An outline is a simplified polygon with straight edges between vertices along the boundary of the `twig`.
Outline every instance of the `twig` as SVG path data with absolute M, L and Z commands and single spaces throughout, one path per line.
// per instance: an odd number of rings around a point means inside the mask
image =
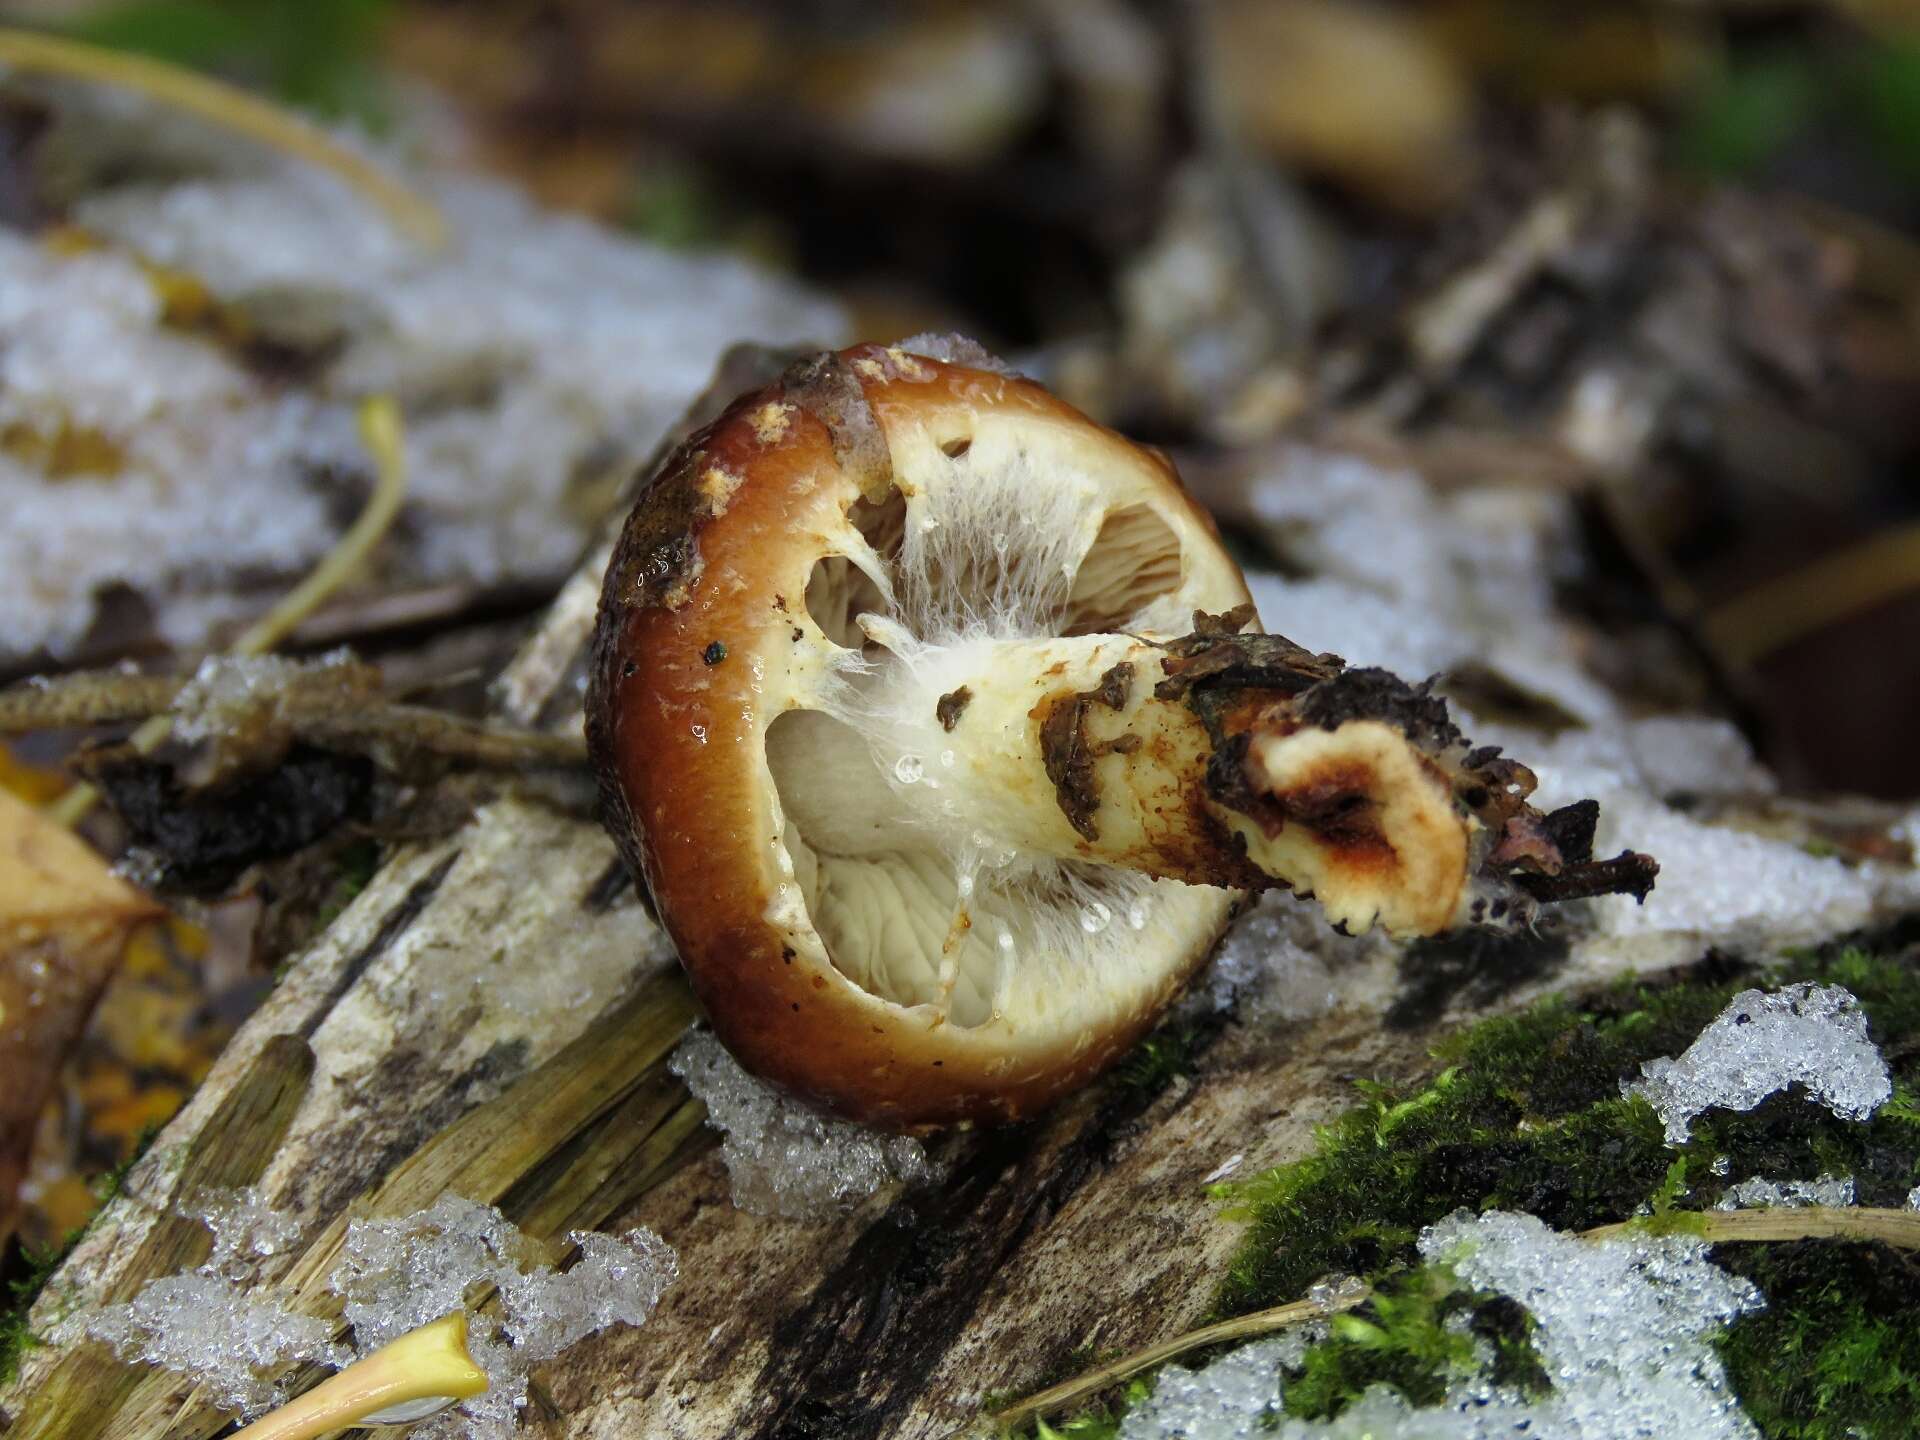
M 342 145 L 312 123 L 240 89 L 151 58 L 121 53 L 42 33 L 0 27 L 0 62 L 11 68 L 67 76 L 131 90 L 255 140 L 332 173 L 380 207 L 402 232 L 431 251 L 446 244 L 446 224 L 436 208 L 373 162 Z
M 1884 1243 L 1901 1249 L 1920 1250 L 1920 1210 L 1855 1207 L 1782 1207 L 1726 1211 L 1682 1212 L 1695 1225 L 1679 1233 L 1693 1234 L 1712 1243 L 1744 1243 L 1790 1241 L 1806 1239 L 1839 1239 Z M 1646 1228 L 1646 1220 L 1630 1220 L 1581 1232 L 1581 1238 L 1603 1240 Z
M 494 769 L 585 768 L 588 758 L 584 734 L 539 732 L 491 724 L 419 706 L 383 705 L 351 712 L 292 719 L 293 734 L 325 748 L 363 753 L 378 751 L 390 756 L 402 751 Z
M 1327 1301 L 1303 1300 L 1208 1325 L 1095 1367 L 1081 1375 L 993 1412 L 949 1440 L 1006 1430 L 1064 1410 L 1143 1371 L 1206 1346 L 1262 1335 L 1358 1307 L 1373 1294 L 1371 1287 L 1363 1287 Z M 1920 1210 L 1845 1207 L 1810 1207 L 1729 1211 L 1686 1212 L 1692 1227 L 1684 1232 L 1714 1243 L 1753 1243 L 1828 1238 L 1878 1242 L 1904 1249 L 1920 1249 Z M 1646 1219 L 1635 1219 L 1580 1232 L 1580 1238 L 1599 1241 L 1648 1230 Z
M 1364 1286 L 1325 1301 L 1302 1300 L 1208 1325 L 1107 1363 L 986 1416 L 995 1428 L 1009 1428 L 1065 1409 L 1145 1370 L 1205 1346 L 1255 1337 L 1356 1308 L 1373 1294 L 1371 1287 Z
M 405 493 L 406 475 L 402 424 L 396 402 L 387 395 L 364 400 L 359 413 L 361 436 L 375 463 L 376 483 L 372 494 L 349 530 L 301 583 L 239 637 L 232 649 L 235 654 L 252 657 L 270 650 L 361 566 L 393 522 Z M 99 800 L 98 790 L 84 782 L 69 790 L 49 808 L 51 818 L 69 828 L 77 826 Z M 134 732 L 129 743 L 142 754 L 149 754 L 171 733 L 171 716 L 153 715 Z M 0 60 L 7 59 L 7 40 L 17 38 L 0 31 Z
M 1873 537 L 1764 584 L 1714 608 L 1705 615 L 1701 628 L 1711 644 L 1732 664 L 1747 666 L 1795 641 L 1881 603 L 1920 588 L 1920 525 L 1909 525 Z

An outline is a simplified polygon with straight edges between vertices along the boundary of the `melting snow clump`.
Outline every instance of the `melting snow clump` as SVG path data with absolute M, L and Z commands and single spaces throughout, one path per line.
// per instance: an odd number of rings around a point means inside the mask
M 211 655 L 205 659 L 178 693 L 170 709 L 173 717 L 172 736 L 186 744 L 219 737 L 245 725 L 262 705 L 272 704 L 295 680 L 327 671 L 353 669 L 357 663 L 349 650 L 342 647 L 308 662 L 268 655 L 260 656 Z
M 347 1351 L 333 1342 L 333 1324 L 323 1319 L 288 1312 L 273 1293 L 252 1290 L 207 1267 L 152 1280 L 134 1300 L 97 1311 L 81 1320 L 86 1337 L 109 1344 L 124 1361 L 152 1364 L 193 1376 L 220 1409 L 247 1415 L 272 1407 L 286 1398 L 272 1372 L 292 1361 L 310 1359 L 337 1366 L 346 1362 Z
M 1623 1440 L 1627 1437 L 1685 1436 L 1690 1440 L 1757 1440 L 1758 1432 L 1737 1405 L 1711 1341 L 1724 1325 L 1764 1303 L 1753 1284 L 1715 1268 L 1697 1237 L 1630 1235 L 1599 1244 L 1554 1231 L 1533 1216 L 1496 1211 L 1478 1215 L 1462 1210 L 1426 1230 L 1418 1243 L 1425 1260 L 1450 1266 L 1463 1287 L 1509 1296 L 1524 1305 L 1536 1323 L 1533 1342 L 1553 1390 L 1537 1400 L 1492 1383 L 1488 1350 L 1478 1374 L 1456 1376 L 1440 1404 L 1416 1410 L 1390 1388 L 1378 1384 L 1331 1421 L 1279 1418 L 1286 1369 L 1299 1365 L 1308 1337 L 1283 1337 L 1234 1352 L 1201 1372 L 1164 1371 L 1154 1397 L 1131 1411 L 1120 1433 L 1129 1440 L 1425 1440 Z
M 1280 1414 L 1281 1369 L 1299 1363 L 1309 1345 L 1324 1335 L 1326 1327 L 1317 1323 L 1243 1346 L 1199 1371 L 1170 1366 L 1160 1372 L 1153 1395 L 1127 1414 L 1120 1430 L 1121 1440 L 1165 1440 L 1169 1437 L 1188 1437 L 1192 1440 L 1256 1440 L 1272 1433 L 1272 1420 Z
M 1758 990 L 1741 991 L 1678 1060 L 1663 1058 L 1643 1063 L 1641 1080 L 1621 1083 L 1624 1096 L 1643 1096 L 1661 1117 L 1669 1145 L 1686 1142 L 1692 1119 L 1711 1107 L 1748 1111 L 1776 1092 L 1798 1083 L 1842 1119 L 1865 1120 L 1892 1095 L 1888 1065 L 1868 1036 L 1866 1016 L 1853 995 L 1841 987 L 1802 983 L 1768 994 Z
M 1474 1383 L 1450 1398 L 1456 1409 L 1484 1402 L 1471 1434 L 1517 1433 L 1598 1440 L 1627 1436 L 1688 1436 L 1692 1440 L 1744 1440 L 1758 1434 L 1727 1388 L 1724 1370 L 1710 1341 L 1721 1326 L 1765 1304 L 1753 1283 L 1721 1271 L 1708 1260 L 1706 1244 L 1696 1237 L 1631 1235 L 1599 1244 L 1554 1231 L 1533 1216 L 1495 1211 L 1477 1217 L 1462 1210 L 1424 1231 L 1418 1245 L 1424 1258 L 1449 1264 L 1464 1286 L 1508 1295 L 1526 1307 L 1537 1324 L 1534 1342 L 1554 1393 L 1531 1405 Z
M 353 1222 L 330 1285 L 345 1301 L 344 1312 L 363 1354 L 462 1306 L 475 1286 L 497 1286 L 505 1319 L 496 1335 L 477 1323 L 469 1332 L 468 1350 L 490 1377 L 490 1388 L 409 1433 L 424 1440 L 504 1440 L 516 1433 L 519 1411 L 526 1402 L 528 1372 L 592 1333 L 614 1323 L 643 1324 L 678 1272 L 675 1253 L 653 1232 L 637 1228 L 620 1237 L 576 1231 L 567 1238 L 583 1252 L 577 1265 L 562 1274 L 543 1264 L 541 1250 L 497 1210 L 453 1195 L 443 1195 L 431 1208 L 400 1219 Z
M 213 1235 L 213 1247 L 206 1267 L 237 1281 L 254 1279 L 263 1260 L 290 1251 L 300 1239 L 300 1227 L 291 1217 L 270 1207 L 255 1186 L 234 1189 L 204 1188 L 178 1208 L 183 1217 L 200 1221 Z
M 928 331 L 900 340 L 893 348 L 947 363 L 1009 375 L 1016 373 L 1005 361 L 969 337 L 956 333 L 945 333 Z
M 345 1348 L 334 1343 L 332 1322 L 287 1311 L 274 1289 L 254 1283 L 262 1259 L 290 1250 L 300 1236 L 292 1220 L 266 1206 L 255 1189 L 203 1190 L 179 1210 L 183 1216 L 201 1221 L 213 1235 L 212 1253 L 201 1267 L 150 1281 L 133 1300 L 73 1316 L 54 1336 L 63 1344 L 86 1337 L 109 1345 L 124 1361 L 150 1364 L 192 1375 L 221 1409 L 246 1416 L 285 1400 L 275 1370 L 296 1359 L 338 1365 L 351 1358 Z
M 1730 1187 L 1713 1207 L 1717 1211 L 1751 1208 L 1800 1208 L 1810 1206 L 1837 1207 L 1852 1206 L 1855 1201 L 1855 1184 L 1852 1176 L 1837 1177 L 1825 1172 L 1812 1181 L 1791 1180 L 1779 1183 L 1756 1176 Z
M 725 1133 L 722 1153 L 730 1175 L 735 1205 L 753 1213 L 795 1219 L 822 1219 L 845 1210 L 891 1181 L 921 1182 L 933 1178 L 934 1168 L 920 1142 L 821 1116 L 747 1074 L 709 1031 L 694 1031 L 676 1049 L 669 1066 L 709 1108 L 709 1123 Z
M 497 1287 L 505 1319 L 496 1330 L 476 1315 L 468 1336 L 468 1350 L 490 1377 L 490 1388 L 408 1433 L 423 1440 L 509 1440 L 516 1432 L 530 1370 L 611 1323 L 643 1324 L 677 1273 L 676 1256 L 661 1238 L 642 1228 L 620 1236 L 576 1231 L 567 1238 L 582 1254 L 572 1269 L 560 1273 L 545 1263 L 546 1253 L 495 1210 L 449 1194 L 414 1216 L 351 1223 L 330 1286 L 342 1296 L 355 1347 L 335 1342 L 335 1321 L 288 1311 L 281 1291 L 258 1276 L 263 1259 L 290 1251 L 300 1238 L 296 1225 L 250 1189 L 201 1192 L 179 1211 L 206 1224 L 215 1236 L 212 1254 L 200 1268 L 150 1282 L 132 1302 L 76 1315 L 55 1337 L 64 1344 L 86 1337 L 105 1342 L 130 1363 L 149 1363 L 192 1376 L 224 1410 L 250 1416 L 285 1401 L 284 1374 L 295 1361 L 339 1367 L 463 1306 L 477 1286 Z

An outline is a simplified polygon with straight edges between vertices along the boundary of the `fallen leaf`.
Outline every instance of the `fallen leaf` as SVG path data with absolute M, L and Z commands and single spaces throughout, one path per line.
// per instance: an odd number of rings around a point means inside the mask
M 56 1085 L 61 1068 L 118 961 L 133 927 L 166 913 L 161 906 L 113 874 L 103 859 L 81 840 L 5 789 L 0 790 L 0 1080 L 0 1242 L 14 1229 L 19 1185 L 40 1113 Z

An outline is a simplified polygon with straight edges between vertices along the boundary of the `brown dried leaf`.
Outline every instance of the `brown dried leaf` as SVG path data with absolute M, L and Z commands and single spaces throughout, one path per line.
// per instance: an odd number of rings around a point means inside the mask
M 39 1115 L 102 989 L 114 971 L 131 928 L 165 912 L 156 903 L 111 873 L 104 861 L 82 841 L 6 790 L 0 790 L 0 1081 L 0 1240 L 14 1228 L 16 1193 Z

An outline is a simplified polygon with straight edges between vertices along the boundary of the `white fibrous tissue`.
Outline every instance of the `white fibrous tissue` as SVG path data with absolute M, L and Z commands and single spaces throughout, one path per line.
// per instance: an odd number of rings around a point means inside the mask
M 1756 1176 L 1729 1187 L 1713 1207 L 1716 1211 L 1756 1208 L 1802 1208 L 1810 1206 L 1837 1207 L 1852 1206 L 1855 1200 L 1855 1184 L 1852 1176 L 1835 1177 L 1826 1172 L 1811 1181 L 1793 1180 L 1778 1182 Z
M 891 1182 L 924 1183 L 936 1176 L 934 1167 L 920 1142 L 820 1115 L 748 1074 L 709 1031 L 695 1030 L 675 1050 L 669 1067 L 708 1108 L 708 1123 L 723 1132 L 722 1155 L 730 1175 L 734 1204 L 752 1213 L 799 1220 L 823 1220 L 843 1212 Z
M 490 1388 L 409 1433 L 427 1440 L 508 1440 L 516 1431 L 530 1369 L 611 1324 L 643 1324 L 678 1271 L 673 1250 L 649 1230 L 635 1229 L 621 1236 L 575 1231 L 567 1240 L 581 1255 L 564 1273 L 546 1263 L 546 1254 L 496 1210 L 449 1194 L 407 1218 L 352 1222 L 330 1285 L 342 1298 L 353 1346 L 335 1341 L 336 1322 L 290 1311 L 284 1293 L 260 1277 L 262 1261 L 293 1249 L 299 1228 L 251 1189 L 201 1192 L 178 1211 L 207 1225 L 215 1240 L 205 1265 L 150 1282 L 133 1301 L 76 1315 L 55 1334 L 63 1343 L 86 1337 L 109 1344 L 124 1361 L 156 1365 L 191 1376 L 221 1408 L 248 1418 L 285 1401 L 285 1379 L 297 1363 L 340 1367 L 466 1305 L 485 1289 L 498 1290 L 502 1318 L 471 1317 L 468 1351 L 489 1376 Z
M 1456 1377 L 1440 1404 L 1416 1409 L 1385 1385 L 1375 1385 L 1336 1418 L 1310 1421 L 1283 1416 L 1285 1368 L 1298 1363 L 1306 1346 L 1278 1341 L 1242 1349 L 1198 1372 L 1169 1369 L 1159 1377 L 1154 1398 L 1130 1411 L 1120 1433 L 1128 1440 L 1393 1440 L 1549 1440 L 1623 1440 L 1627 1437 L 1687 1436 L 1689 1440 L 1757 1440 L 1758 1432 L 1736 1404 L 1712 1340 L 1728 1323 L 1764 1304 L 1754 1285 L 1714 1267 L 1697 1237 L 1628 1235 L 1597 1243 L 1554 1231 L 1533 1216 L 1497 1211 L 1476 1215 L 1462 1210 L 1424 1231 L 1418 1245 L 1425 1260 L 1449 1265 L 1462 1288 L 1508 1296 L 1525 1306 L 1536 1325 L 1531 1338 L 1552 1389 L 1538 1398 L 1494 1385 L 1488 1349 L 1477 1372 Z
M 1908 1194 L 1906 1200 L 1906 1208 L 1920 1212 L 1920 1186 L 1915 1186 Z
M 432 1207 L 401 1219 L 352 1222 L 342 1247 L 341 1260 L 329 1283 L 340 1294 L 360 1352 L 366 1353 L 463 1306 L 480 1286 L 497 1288 L 503 1319 L 497 1324 L 475 1315 L 468 1334 L 468 1353 L 489 1374 L 490 1388 L 409 1432 L 426 1440 L 509 1440 L 526 1401 L 528 1372 L 589 1335 L 613 1324 L 643 1325 L 678 1272 L 674 1251 L 649 1229 L 637 1228 L 621 1236 L 575 1231 L 567 1239 L 582 1252 L 574 1267 L 562 1273 L 543 1263 L 540 1250 L 496 1209 L 445 1194 Z
M 1748 1111 L 1771 1095 L 1796 1084 L 1842 1119 L 1866 1120 L 1892 1095 L 1889 1066 L 1868 1035 L 1867 1020 L 1855 997 L 1842 987 L 1801 983 L 1770 994 L 1757 990 L 1742 991 L 1679 1058 L 1644 1061 L 1639 1081 L 1621 1081 L 1622 1094 L 1646 1099 L 1664 1124 L 1667 1143 L 1678 1146 L 1688 1140 L 1692 1119 L 1712 1107 Z
M 0 654 L 69 653 L 85 639 L 105 590 L 123 586 L 147 601 L 162 638 L 178 646 L 203 645 L 212 629 L 255 611 L 334 544 L 372 484 L 354 413 L 365 396 L 393 394 L 407 418 L 408 522 L 380 553 L 381 578 L 398 585 L 495 584 L 552 576 L 573 564 L 596 516 L 577 501 L 645 458 L 734 342 L 829 343 L 845 326 L 834 306 L 737 259 L 678 254 L 582 220 L 546 214 L 505 185 L 435 174 L 410 178 L 447 216 L 449 244 L 427 254 L 358 194 L 308 171 L 179 177 L 179 167 L 157 166 L 144 182 L 138 154 L 97 167 L 101 187 L 73 197 L 71 220 L 101 244 L 73 252 L 0 231 L 0 424 L 13 439 L 0 462 L 0 500 L 12 522 L 0 534 L 0 609 L 12 622 Z M 222 337 L 235 326 L 175 324 L 152 262 L 202 285 L 230 310 L 249 345 Z
M 208 1189 L 189 1197 L 178 1212 L 207 1226 L 213 1237 L 212 1252 L 200 1267 L 150 1281 L 133 1300 L 73 1315 L 54 1334 L 63 1344 L 83 1337 L 107 1344 L 126 1362 L 151 1364 L 193 1376 L 220 1409 L 248 1416 L 286 1399 L 281 1387 L 286 1367 L 297 1360 L 343 1365 L 351 1353 L 335 1342 L 332 1322 L 290 1311 L 274 1288 L 256 1283 L 260 1262 L 290 1249 L 299 1240 L 298 1228 L 286 1217 L 268 1208 L 253 1188 L 234 1190 Z

